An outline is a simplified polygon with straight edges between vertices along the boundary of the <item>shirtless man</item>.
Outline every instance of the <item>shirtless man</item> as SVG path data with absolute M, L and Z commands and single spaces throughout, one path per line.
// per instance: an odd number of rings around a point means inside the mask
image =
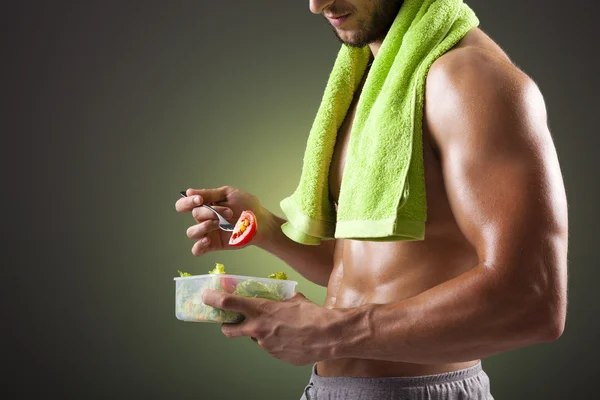
M 220 212 L 233 211 L 232 222 L 247 208 L 255 211 L 260 228 L 252 244 L 277 256 L 310 281 L 328 288 L 323 308 L 299 294 L 285 302 L 246 298 L 209 291 L 204 296 L 206 304 L 245 313 L 245 322 L 221 327 L 227 337 L 249 336 L 273 356 L 298 366 L 317 362 L 305 397 L 314 399 L 327 392 L 334 398 L 352 398 L 335 392 L 336 377 L 357 378 L 343 380 L 346 390 L 362 390 L 363 398 L 392 398 L 374 394 L 364 397 L 369 378 L 385 378 L 398 385 L 396 394 L 410 382 L 421 387 L 421 397 L 413 392 L 405 398 L 491 398 L 487 376 L 480 368 L 480 358 L 540 342 L 556 341 L 564 329 L 567 298 L 567 202 L 557 156 L 547 124 L 544 100 L 537 87 L 484 32 L 474 27 L 455 47 L 435 61 L 427 75 L 423 121 L 423 138 L 428 217 L 424 241 L 373 242 L 335 239 L 313 247 L 296 243 L 284 235 L 279 227 L 286 221 L 265 209 L 255 196 L 227 186 L 216 189 L 187 190 L 188 198 L 178 200 L 176 207 L 179 212 L 191 212 L 198 223 L 188 229 L 187 235 L 195 241 L 191 251 L 196 255 L 228 248 L 229 233 L 218 230 L 213 213 L 199 206 L 203 202 L 217 205 Z M 340 41 L 357 46 L 369 45 L 374 57 L 403 1 L 375 0 L 310 0 L 310 11 L 329 17 L 351 14 L 335 31 Z M 344 167 L 345 154 L 360 88 L 339 132 L 330 173 L 330 194 L 337 203 Z M 454 379 L 462 394 L 438 394 L 428 384 L 448 385 Z M 438 374 L 442 381 L 419 381 L 420 376 Z M 314 391 L 315 381 L 326 386 Z

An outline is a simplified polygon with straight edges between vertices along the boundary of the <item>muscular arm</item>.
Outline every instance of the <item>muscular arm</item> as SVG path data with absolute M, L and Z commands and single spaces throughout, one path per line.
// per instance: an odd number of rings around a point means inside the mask
M 514 67 L 469 49 L 462 49 L 433 65 L 427 80 L 425 122 L 439 152 L 447 192 L 454 215 L 461 229 L 477 251 L 479 264 L 464 274 L 399 303 L 382 305 L 369 305 L 346 311 L 339 341 L 332 351 L 331 358 L 363 358 L 420 363 L 442 363 L 472 360 L 528 345 L 558 339 L 564 327 L 566 312 L 567 254 L 567 209 L 565 192 L 557 157 L 547 125 L 545 108 L 541 94 L 530 80 Z
M 327 286 L 333 268 L 335 241 L 333 240 L 322 241 L 319 246 L 309 246 L 300 244 L 288 238 L 281 230 L 281 225 L 287 221 L 271 213 L 266 222 L 270 226 L 266 231 L 270 233 L 256 245 L 279 258 L 307 279 L 321 286 Z

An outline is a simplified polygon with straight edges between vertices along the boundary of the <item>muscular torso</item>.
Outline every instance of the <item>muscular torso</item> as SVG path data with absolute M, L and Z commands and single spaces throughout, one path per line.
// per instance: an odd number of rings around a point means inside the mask
M 392 303 L 414 296 L 428 289 L 463 273 L 476 265 L 478 261 L 474 248 L 464 237 L 455 220 L 446 195 L 440 163 L 424 122 L 423 127 L 423 151 L 428 214 L 424 241 L 372 242 L 337 239 L 334 256 L 334 267 L 329 281 L 325 308 L 347 308 L 369 303 Z M 439 365 L 413 364 L 361 359 L 339 359 L 320 362 L 316 367 L 320 376 L 352 376 L 373 377 L 426 375 L 447 372 L 471 366 L 478 361 Z M 338 133 L 330 172 L 329 185 L 332 198 L 337 203 L 345 162 L 346 151 L 359 95 L 362 88 L 362 83 Z M 455 48 L 473 46 L 485 49 L 507 59 L 506 55 L 480 29 L 473 29 Z M 427 99 L 427 103 L 435 102 L 437 99 Z

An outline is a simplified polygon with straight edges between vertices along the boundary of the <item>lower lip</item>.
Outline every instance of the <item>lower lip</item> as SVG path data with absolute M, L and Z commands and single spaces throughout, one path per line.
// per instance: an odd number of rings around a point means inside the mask
M 341 26 L 345 21 L 348 18 L 349 14 L 338 18 L 328 18 L 332 25 L 336 26 L 337 27 Z

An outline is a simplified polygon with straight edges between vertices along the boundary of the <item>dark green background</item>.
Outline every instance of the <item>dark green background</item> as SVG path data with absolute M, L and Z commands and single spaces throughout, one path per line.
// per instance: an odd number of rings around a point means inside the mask
M 21 399 L 40 393 L 82 398 L 156 398 L 299 399 L 311 367 L 293 367 L 270 357 L 249 339 L 227 340 L 216 325 L 184 323 L 174 319 L 174 278 L 177 268 L 203 274 L 218 260 L 233 273 L 261 275 L 284 269 L 310 299 L 321 303 L 325 290 L 308 282 L 272 256 L 256 248 L 193 257 L 185 231 L 194 220 L 173 210 L 180 189 L 234 185 L 256 194 L 268 208 L 280 215 L 279 201 L 293 191 L 299 178 L 306 138 L 340 44 L 323 18 L 309 13 L 307 1 L 176 1 L 25 1 L 3 6 L 3 98 L 2 163 L 4 218 L 2 223 L 4 304 L 2 389 Z M 586 392 L 595 387 L 596 339 L 599 335 L 596 286 L 600 276 L 597 259 L 598 193 L 597 163 L 598 63 L 592 56 L 598 45 L 595 11 L 589 1 L 473 1 L 469 3 L 479 15 L 482 26 L 539 85 L 544 94 L 568 192 L 570 207 L 570 254 L 569 309 L 566 331 L 559 341 L 513 351 L 484 360 L 496 399 L 571 398 L 573 388 Z

